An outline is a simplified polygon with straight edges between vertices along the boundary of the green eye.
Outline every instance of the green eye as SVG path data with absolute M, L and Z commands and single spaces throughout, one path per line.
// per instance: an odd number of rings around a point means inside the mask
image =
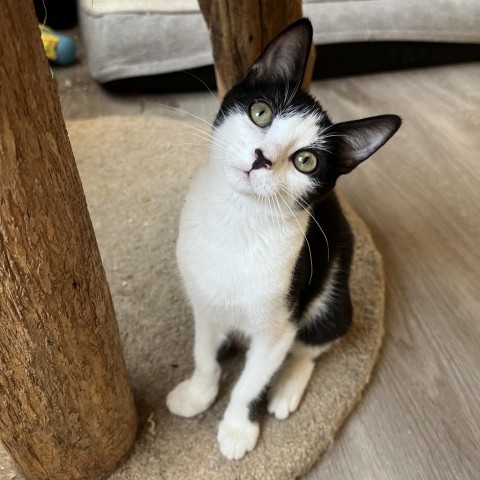
M 262 128 L 268 127 L 272 122 L 273 118 L 273 114 L 272 110 L 268 104 L 264 102 L 259 101 L 252 104 L 250 108 L 249 114 L 252 121 L 258 126 Z
M 300 151 L 295 154 L 293 158 L 293 164 L 297 170 L 303 173 L 310 173 L 314 171 L 318 163 L 317 158 L 312 152 L 306 151 Z

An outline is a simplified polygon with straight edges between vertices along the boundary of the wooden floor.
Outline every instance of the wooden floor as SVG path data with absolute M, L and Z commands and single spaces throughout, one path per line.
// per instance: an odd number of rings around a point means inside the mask
M 480 480 L 480 109 L 480 63 L 375 75 L 314 83 L 312 90 L 336 121 L 384 113 L 397 113 L 405 119 L 401 130 L 385 148 L 348 177 L 341 180 L 339 187 L 370 227 L 384 258 L 387 283 L 387 334 L 381 359 L 363 399 L 335 440 L 330 450 L 306 478 L 310 480 L 414 480 Z M 67 82 L 68 72 L 60 74 L 60 89 L 65 117 L 75 118 L 105 114 L 155 114 L 184 115 L 152 103 L 159 102 L 178 107 L 211 120 L 217 107 L 210 94 L 122 97 L 109 96 L 92 84 L 84 86 Z
M 396 137 L 379 154 L 341 182 L 341 189 L 368 224 L 384 257 L 387 284 L 386 337 L 384 351 L 370 387 L 358 408 L 339 436 L 330 452 L 308 478 L 336 480 L 405 479 L 480 479 L 480 103 L 480 64 L 381 75 L 316 84 L 314 90 L 335 117 L 339 119 L 388 112 L 401 114 L 404 124 Z

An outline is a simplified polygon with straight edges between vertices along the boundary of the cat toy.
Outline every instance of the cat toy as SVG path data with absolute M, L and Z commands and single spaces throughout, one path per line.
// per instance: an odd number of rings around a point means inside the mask
M 52 62 L 59 65 L 70 65 L 76 60 L 76 46 L 73 38 L 69 36 L 57 33 L 50 28 L 49 27 L 40 25 L 41 37 L 47 58 Z

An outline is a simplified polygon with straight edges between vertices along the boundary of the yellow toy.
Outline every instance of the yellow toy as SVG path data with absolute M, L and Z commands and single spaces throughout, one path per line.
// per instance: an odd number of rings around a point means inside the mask
M 50 61 L 60 65 L 68 65 L 74 62 L 76 58 L 76 47 L 73 38 L 66 35 L 60 34 L 54 31 L 50 27 L 40 25 L 41 37 L 47 57 Z

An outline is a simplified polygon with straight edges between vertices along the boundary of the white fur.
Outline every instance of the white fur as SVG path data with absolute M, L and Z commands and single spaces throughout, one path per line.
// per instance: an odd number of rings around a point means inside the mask
M 219 426 L 218 439 L 221 451 L 227 458 L 238 459 L 254 447 L 259 433 L 258 424 L 249 420 L 249 404 L 260 395 L 293 346 L 296 332 L 286 300 L 296 260 L 302 247 L 310 215 L 305 211 L 294 211 L 292 196 L 284 194 L 281 185 L 295 197 L 303 194 L 313 187 L 312 179 L 296 170 L 289 159 L 292 154 L 318 140 L 317 118 L 293 116 L 275 118 L 269 130 L 260 129 L 251 122 L 245 113 L 231 113 L 215 134 L 215 146 L 210 161 L 198 171 L 192 182 L 181 217 L 177 249 L 178 264 L 194 311 L 195 323 L 195 370 L 191 378 L 179 384 L 167 397 L 167 406 L 173 413 L 189 417 L 207 409 L 217 396 L 220 368 L 216 360 L 216 352 L 229 333 L 239 331 L 251 339 L 245 367 L 232 393 L 229 405 Z M 313 368 L 313 356 L 299 354 L 285 376 L 285 386 L 279 382 L 269 409 L 280 419 L 297 408 Z M 272 168 L 250 171 L 258 147 L 272 163 Z
M 285 419 L 298 408 L 301 399 L 305 391 L 314 368 L 314 363 L 318 356 L 328 351 L 336 341 L 317 346 L 309 346 L 297 341 L 292 347 L 290 359 L 288 358 L 277 379 L 274 386 L 269 394 L 268 411 L 274 415 L 279 419 Z M 323 289 L 321 293 L 310 305 L 304 317 L 304 322 L 314 321 L 322 312 L 327 311 L 329 304 L 334 296 L 337 281 L 338 265 L 338 261 L 334 260 L 330 270 Z
M 287 360 L 281 371 L 273 387 L 269 393 L 268 411 L 279 419 L 286 419 L 289 415 L 297 409 L 307 386 L 314 368 L 316 358 L 331 348 L 332 342 L 319 346 L 308 346 L 296 341 L 291 350 L 291 355 Z
M 262 129 L 256 126 L 244 112 L 233 112 L 219 128 L 215 135 L 217 144 L 221 150 L 215 148 L 211 159 L 222 164 L 227 181 L 233 188 L 242 193 L 258 195 L 262 197 L 268 196 L 280 191 L 281 183 L 297 196 L 303 195 L 315 186 L 311 178 L 297 171 L 288 158 L 298 151 L 318 142 L 319 133 L 318 126 L 319 117 L 315 115 L 302 116 L 298 115 L 288 115 L 275 117 L 269 129 Z M 248 176 L 245 172 L 249 171 L 256 158 L 255 149 L 261 149 L 265 157 L 273 162 L 272 170 L 259 169 L 253 172 Z

